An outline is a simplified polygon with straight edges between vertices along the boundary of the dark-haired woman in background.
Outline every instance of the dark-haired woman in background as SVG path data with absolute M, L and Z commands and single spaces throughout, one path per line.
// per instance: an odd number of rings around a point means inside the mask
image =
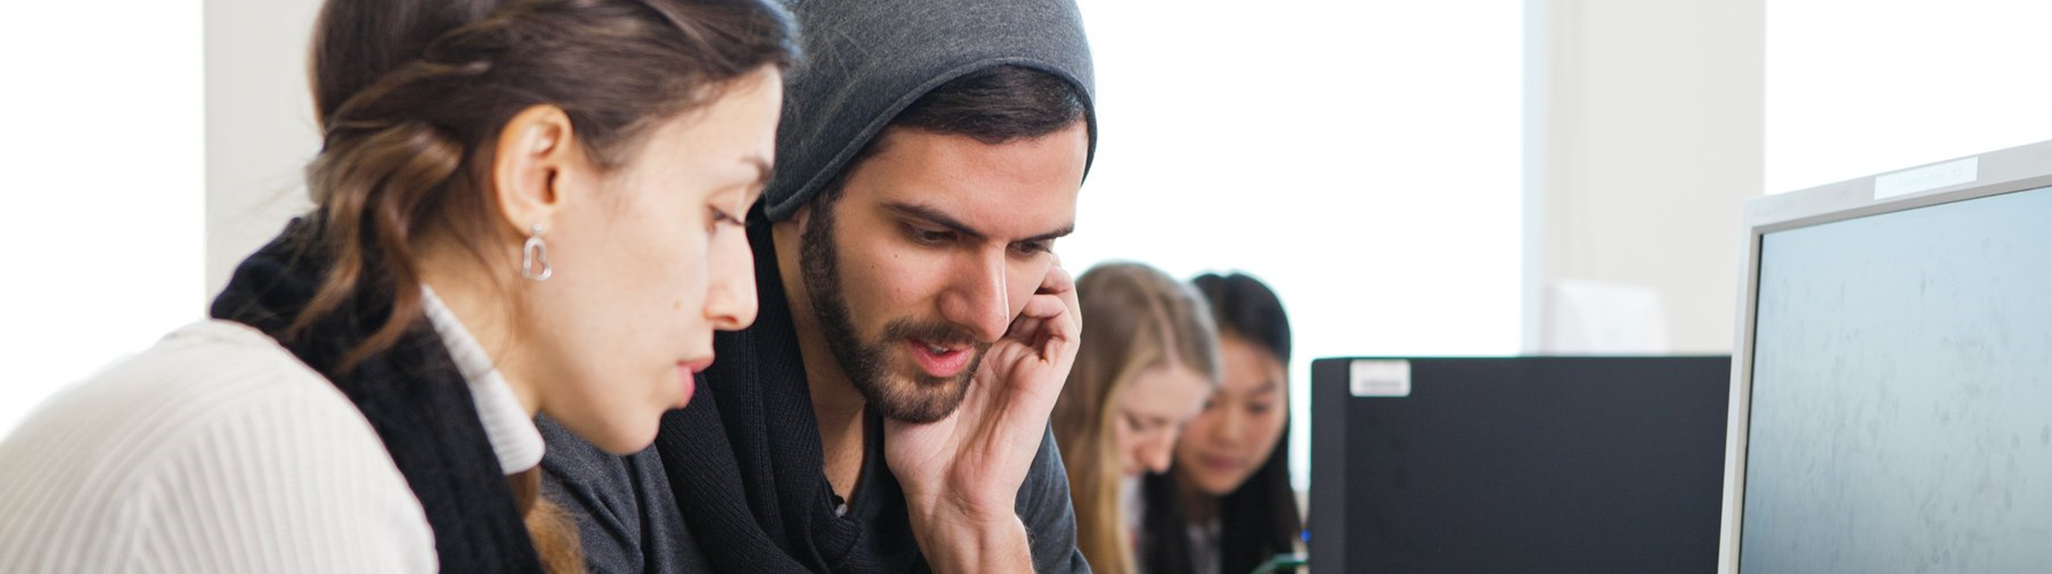
M 1227 275 L 1205 274 L 1191 281 L 1208 302 L 1221 334 L 1222 384 L 1201 413 L 1187 425 L 1177 446 L 1174 468 L 1167 474 L 1147 477 L 1142 488 L 1145 506 L 1139 530 L 1140 557 L 1146 571 L 1159 574 L 1248 574 L 1277 554 L 1293 552 L 1303 526 L 1289 476 L 1288 448 L 1282 444 L 1288 430 L 1287 369 L 1292 348 L 1288 319 L 1276 294 L 1257 279 L 1238 273 Z
M 206 321 L 178 329 L 150 349 L 52 397 L 0 446 L 0 572 L 557 572 L 582 570 L 573 531 L 536 499 L 543 442 L 532 420 L 540 412 L 608 452 L 632 453 L 652 443 L 661 413 L 690 401 L 694 373 L 712 361 L 712 331 L 745 328 L 756 314 L 751 257 L 740 219 L 766 183 L 793 32 L 784 12 L 760 0 L 329 0 L 317 28 L 312 75 L 324 145 L 306 172 L 316 209 L 240 265 Z

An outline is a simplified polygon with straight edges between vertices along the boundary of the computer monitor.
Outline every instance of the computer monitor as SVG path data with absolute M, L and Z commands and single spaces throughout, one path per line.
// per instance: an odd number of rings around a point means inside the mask
M 1316 360 L 1312 366 L 1312 473 L 1309 501 L 1309 571 L 1323 573 L 1384 572 L 1425 573 L 1711 573 L 1716 567 L 1730 356 L 1702 357 L 1349 358 Z
M 1719 571 L 1728 574 L 1889 574 L 1919 572 L 2052 572 L 2052 186 L 2052 141 L 1754 200 L 1746 206 L 1745 265 L 1734 366 Z

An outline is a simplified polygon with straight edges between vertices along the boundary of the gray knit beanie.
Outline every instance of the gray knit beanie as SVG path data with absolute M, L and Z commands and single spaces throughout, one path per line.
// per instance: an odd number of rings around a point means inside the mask
M 1044 71 L 1076 85 L 1083 99 L 1092 157 L 1097 144 L 1092 63 L 1079 12 L 1073 0 L 785 0 L 801 26 L 804 61 L 787 77 L 784 107 L 777 140 L 778 158 L 775 174 L 764 195 L 764 211 L 771 222 L 787 218 L 839 175 L 848 163 L 902 111 L 935 87 L 967 74 L 1006 64 Z

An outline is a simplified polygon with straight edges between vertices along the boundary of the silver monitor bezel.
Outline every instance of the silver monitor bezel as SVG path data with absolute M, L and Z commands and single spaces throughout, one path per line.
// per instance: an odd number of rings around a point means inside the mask
M 2052 140 L 1922 165 L 1915 167 L 1786 193 L 1755 198 L 1745 204 L 1742 244 L 1746 252 L 1740 275 L 1736 339 L 1734 343 L 1730 409 L 1728 420 L 1718 573 L 1738 574 L 1744 494 L 1745 456 L 1748 434 L 1757 283 L 1762 238 L 1765 234 L 1847 220 L 2052 186 Z M 1877 178 L 1905 175 L 1969 160 L 1975 162 L 1974 180 L 1876 199 Z

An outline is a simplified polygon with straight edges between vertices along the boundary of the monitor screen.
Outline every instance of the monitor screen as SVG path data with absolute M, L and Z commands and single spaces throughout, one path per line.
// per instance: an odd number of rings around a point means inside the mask
M 1926 572 L 2052 572 L 2052 188 L 2042 188 L 1764 233 L 1760 239 L 1738 569 L 1743 574 L 1880 574 Z
M 1496 573 L 1710 573 L 1716 569 L 1731 360 L 1725 356 L 1703 357 L 1586 357 L 1321 359 L 1313 363 L 1313 433 L 1310 566 L 1316 572 Z

